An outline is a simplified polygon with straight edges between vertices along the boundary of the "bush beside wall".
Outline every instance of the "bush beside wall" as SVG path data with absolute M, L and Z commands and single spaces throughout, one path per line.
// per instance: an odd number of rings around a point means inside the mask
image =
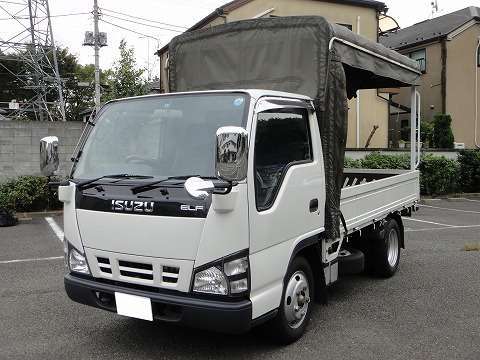
M 420 189 L 422 194 L 433 195 L 441 195 L 455 192 L 459 190 L 457 180 L 459 166 L 457 161 L 446 158 L 442 156 L 436 156 L 428 154 L 422 157 L 419 167 L 420 173 Z
M 480 192 L 480 150 L 462 150 L 459 154 L 458 160 L 459 164 L 459 173 L 458 178 L 462 185 L 462 190 L 466 192 Z
M 0 183 L 0 208 L 6 209 L 19 212 L 24 211 L 37 211 L 57 209 L 61 208 L 61 203 L 59 202 L 56 194 L 48 188 L 48 180 L 46 177 L 36 176 L 20 176 L 20 177 Z

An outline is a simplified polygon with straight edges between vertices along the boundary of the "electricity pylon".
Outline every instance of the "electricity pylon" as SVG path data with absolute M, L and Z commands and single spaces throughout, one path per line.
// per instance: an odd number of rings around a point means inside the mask
M 27 115 L 41 121 L 51 121 L 60 120 L 65 121 L 65 106 L 62 89 L 62 82 L 58 68 L 57 54 L 54 40 L 48 0 L 0 0 L 0 15 L 4 16 L 0 29 L 0 66 L 0 70 L 9 74 L 15 83 L 10 85 L 16 87 L 24 98 L 13 98 L 9 100 L 10 117 Z M 9 83 L 4 86 L 9 87 Z

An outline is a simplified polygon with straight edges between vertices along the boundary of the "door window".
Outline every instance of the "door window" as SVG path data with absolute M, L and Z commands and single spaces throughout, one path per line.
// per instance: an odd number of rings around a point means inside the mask
M 255 141 L 254 169 L 256 204 L 259 211 L 270 208 L 274 202 L 286 172 L 292 166 L 312 161 L 312 150 L 308 120 L 308 113 L 307 109 L 296 108 L 294 109 L 275 109 L 263 112 L 258 114 Z

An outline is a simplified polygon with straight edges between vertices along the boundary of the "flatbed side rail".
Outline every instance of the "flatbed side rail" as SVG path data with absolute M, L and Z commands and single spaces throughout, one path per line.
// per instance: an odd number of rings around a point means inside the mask
M 348 233 L 352 233 L 372 224 L 384 218 L 390 214 L 410 207 L 416 204 L 419 199 L 419 171 L 416 170 L 412 171 L 408 170 L 396 175 L 358 185 L 346 187 L 342 190 L 340 207 L 345 219 Z

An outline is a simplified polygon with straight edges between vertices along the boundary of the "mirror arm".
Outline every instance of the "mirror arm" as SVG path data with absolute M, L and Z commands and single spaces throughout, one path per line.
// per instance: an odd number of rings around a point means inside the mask
M 56 189 L 60 186 L 69 186 L 70 184 L 69 180 L 64 180 L 60 181 L 49 181 L 48 183 L 48 187 L 51 189 Z
M 220 181 L 218 182 L 214 182 L 214 188 L 212 192 L 213 194 L 226 195 L 230 193 L 233 187 L 234 186 L 238 184 L 237 182 L 230 182 L 224 181 Z

